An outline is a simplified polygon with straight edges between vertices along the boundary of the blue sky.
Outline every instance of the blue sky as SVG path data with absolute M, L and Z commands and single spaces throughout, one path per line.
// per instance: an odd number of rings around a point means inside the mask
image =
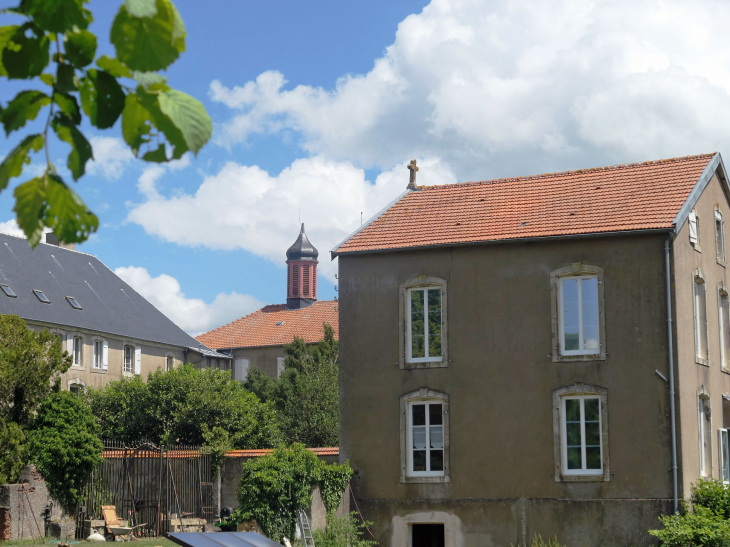
M 418 182 L 430 184 L 521 175 L 726 150 L 730 117 L 730 64 L 721 24 L 730 14 L 722 2 L 622 1 L 605 2 L 516 0 L 352 1 L 175 1 L 187 27 L 187 50 L 167 72 L 170 85 L 201 99 L 214 121 L 214 139 L 198 154 L 167 169 L 130 159 L 121 144 L 119 127 L 93 134 L 96 163 L 78 185 L 78 191 L 100 218 L 101 230 L 79 249 L 94 254 L 192 334 L 208 330 L 266 304 L 285 300 L 284 250 L 296 237 L 299 213 L 320 253 L 319 298 L 333 298 L 335 265 L 329 261 L 329 249 L 366 219 L 396 197 L 408 183 L 407 161 L 415 157 L 422 166 Z M 104 39 L 120 2 L 92 0 L 93 28 Z M 12 188 L 0 195 L 0 223 L 12 220 Z M 3 81 L 1 100 L 8 101 L 21 86 Z M 65 163 L 65 149 L 59 144 L 52 149 L 58 164 Z M 0 149 L 4 153 L 16 144 L 16 133 Z M 107 42 L 99 50 L 114 55 Z

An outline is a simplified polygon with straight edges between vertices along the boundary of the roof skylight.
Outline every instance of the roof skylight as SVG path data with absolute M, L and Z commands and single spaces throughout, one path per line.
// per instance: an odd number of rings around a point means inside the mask
M 0 285 L 0 289 L 6 294 L 6 296 L 15 298 L 17 296 L 8 285 Z
M 49 304 L 51 303 L 50 301 L 41 290 L 33 290 L 33 292 L 39 300 L 39 301 L 43 303 Z
M 70 296 L 65 297 L 71 306 L 75 309 L 81 310 L 82 308 L 75 298 Z
M 284 324 L 286 322 L 284 321 L 279 321 L 277 322 L 276 322 L 275 326 L 280 326 Z

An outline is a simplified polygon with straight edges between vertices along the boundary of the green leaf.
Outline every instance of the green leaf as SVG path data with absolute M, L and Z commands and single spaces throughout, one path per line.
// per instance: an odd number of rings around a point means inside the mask
M 155 84 L 166 84 L 167 78 L 155 72 L 145 72 L 133 71 L 131 75 L 138 83 L 147 88 Z
M 128 78 L 133 77 L 131 71 L 122 63 L 117 59 L 108 57 L 107 55 L 102 55 L 96 62 L 98 67 L 108 72 L 113 76 L 118 78 L 121 77 L 126 77 Z
M 75 75 L 75 71 L 72 66 L 64 63 L 58 63 L 56 82 L 56 89 L 63 93 L 68 93 L 76 90 Z
M 21 3 L 21 10 L 32 17 L 34 22 L 43 29 L 52 32 L 64 33 L 70 30 L 75 26 L 81 29 L 85 29 L 92 20 L 91 13 L 87 10 L 83 8 L 83 0 L 23 0 Z
M 189 150 L 196 154 L 210 138 L 212 134 L 212 122 L 202 103 L 190 96 L 177 90 L 170 90 L 159 94 L 159 105 L 161 110 L 181 132 Z
M 110 38 L 117 51 L 117 58 L 129 68 L 143 72 L 149 72 L 164 69 L 174 62 L 185 49 L 185 30 L 181 20 L 170 0 L 155 0 L 156 11 L 154 15 L 146 16 L 136 16 L 132 13 L 151 13 L 149 7 L 151 0 L 135 0 L 128 3 L 132 5 L 131 12 L 126 2 L 122 5 L 113 23 Z
M 35 25 L 28 23 L 17 29 L 2 51 L 2 63 L 9 79 L 23 79 L 30 78 L 40 75 L 48 64 L 50 59 L 49 52 L 49 38 Z M 26 31 L 30 31 L 30 36 L 26 36 Z
M 34 178 L 18 186 L 14 192 L 16 203 L 13 210 L 16 212 L 18 224 L 25 233 L 31 246 L 36 246 L 40 240 L 44 226 L 52 228 L 60 241 L 67 243 L 82 242 L 98 228 L 98 219 L 86 206 L 79 196 L 56 174 L 47 173 L 40 177 Z
M 152 17 L 157 13 L 157 9 L 155 0 L 125 0 L 124 5 L 130 14 L 135 17 Z
M 40 75 L 40 80 L 47 85 L 52 86 L 54 86 L 55 82 L 55 79 L 53 75 L 48 73 L 44 73 Z
M 93 69 L 89 69 L 87 77 L 82 80 L 80 95 L 84 111 L 90 118 L 91 123 L 98 128 L 103 129 L 112 127 L 123 111 L 125 104 L 125 94 L 115 78 L 106 71 Z
M 77 68 L 81 68 L 90 64 L 94 59 L 97 47 L 97 39 L 94 34 L 86 30 L 82 30 L 65 35 L 65 58 L 70 63 Z
M 150 112 L 142 103 L 140 97 L 136 94 L 131 93 L 126 96 L 124 109 L 122 115 L 122 132 L 126 143 L 132 148 L 133 152 L 137 155 L 140 147 L 147 141 L 152 127 L 152 116 Z
M 149 151 L 144 154 L 142 158 L 144 161 L 160 163 L 164 163 L 168 161 L 164 144 L 160 144 L 157 149 L 153 151 Z
M 17 26 L 7 26 L 3 27 L 0 27 L 0 61 L 1 61 L 2 57 L 2 53 L 7 43 L 15 33 L 19 27 Z M 0 76 L 7 76 L 5 69 L 1 62 L 0 63 Z
M 52 100 L 47 95 L 39 91 L 31 90 L 20 92 L 8 105 L 2 112 L 2 119 L 7 137 L 13 131 L 21 128 L 29 121 L 34 120 L 37 116 L 41 108 L 49 104 Z
M 53 97 L 54 102 L 62 113 L 66 114 L 71 121 L 76 125 L 81 124 L 81 115 L 77 101 L 75 97 L 64 93 L 56 92 Z
M 24 164 L 30 164 L 30 160 L 29 154 L 32 149 L 35 153 L 43 147 L 44 139 L 42 134 L 27 135 L 24 140 L 11 151 L 0 164 L 0 190 L 5 189 L 10 179 L 21 175 Z
M 72 149 L 68 157 L 67 165 L 72 174 L 73 178 L 77 181 L 85 172 L 85 165 L 88 160 L 93 158 L 92 150 L 91 146 L 87 140 L 72 121 L 66 116 L 62 114 L 57 114 L 52 121 L 52 127 L 60 139 L 71 145 Z
M 44 177 L 36 177 L 18 186 L 14 192 L 16 203 L 13 209 L 17 217 L 17 223 L 27 236 L 29 244 L 34 247 L 39 243 L 42 236 L 44 224 L 43 219 L 44 205 L 45 199 Z

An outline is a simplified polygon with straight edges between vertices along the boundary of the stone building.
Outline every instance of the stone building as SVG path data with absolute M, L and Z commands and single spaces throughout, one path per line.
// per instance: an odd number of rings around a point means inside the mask
M 246 316 L 196 337 L 200 342 L 218 351 L 233 356 L 234 379 L 244 381 L 250 367 L 257 367 L 276 379 L 284 369 L 284 345 L 291 343 L 296 335 L 310 345 L 323 339 L 323 324 L 328 323 L 338 336 L 339 321 L 337 301 L 317 301 L 317 278 L 318 250 L 308 241 L 303 223 L 298 238 L 287 251 L 287 303 L 278 305 L 268 305 Z
M 229 369 L 230 357 L 210 349 L 183 331 L 94 256 L 58 244 L 53 234 L 48 234 L 45 242 L 32 249 L 24 239 L 0 233 L 0 313 L 17 315 L 26 321 L 28 327 L 37 330 L 47 329 L 60 338 L 64 347 L 72 357 L 73 364 L 61 379 L 63 389 L 78 391 L 88 386 L 101 387 L 112 380 L 139 375 L 146 379 L 149 373 L 159 368 L 169 369 L 187 361 L 202 366 L 216 366 Z
M 720 154 L 707 155 L 519 178 L 420 188 L 413 180 L 404 194 L 331 252 L 339 259 L 340 301 L 340 457 L 356 468 L 353 488 L 358 503 L 381 545 L 395 547 L 529 545 L 535 533 L 571 546 L 651 545 L 648 529 L 659 527 L 658 515 L 673 511 L 701 476 L 730 481 L 730 297 L 724 219 L 730 217 L 730 189 Z

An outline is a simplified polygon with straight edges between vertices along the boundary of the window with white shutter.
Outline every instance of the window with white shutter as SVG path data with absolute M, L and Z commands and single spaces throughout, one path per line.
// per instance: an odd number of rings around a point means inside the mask
M 285 369 L 285 357 L 277 357 L 277 378 L 281 378 L 281 376 L 283 373 Z
M 102 345 L 102 369 L 104 370 L 108 370 L 108 342 L 103 340 Z
M 142 351 L 140 346 L 135 346 L 135 358 L 134 373 L 137 375 L 141 375 L 141 357 Z
M 716 254 L 717 262 L 724 266 L 726 262 L 726 259 L 724 241 L 724 222 L 722 212 L 715 208 L 715 224 L 716 246 Z
M 700 220 L 696 210 L 692 210 L 689 214 L 688 220 L 689 234 L 690 243 L 694 246 L 695 250 L 700 250 Z

